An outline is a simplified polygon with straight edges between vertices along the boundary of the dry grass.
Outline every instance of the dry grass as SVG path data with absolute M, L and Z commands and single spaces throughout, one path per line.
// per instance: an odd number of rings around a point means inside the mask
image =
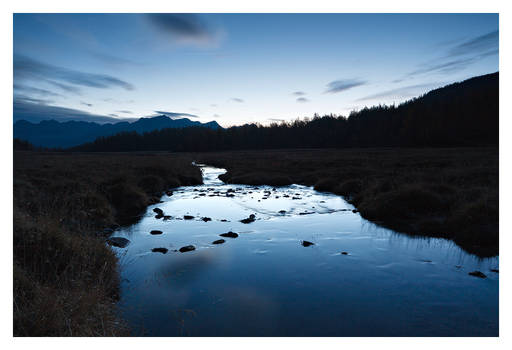
M 116 317 L 115 304 L 119 294 L 119 276 L 117 268 L 117 258 L 104 242 L 104 229 L 135 221 L 148 205 L 158 200 L 162 191 L 180 185 L 198 184 L 202 182 L 200 171 L 191 165 L 189 159 L 182 156 L 162 154 L 155 155 L 133 154 L 70 154 L 23 152 L 14 153 L 14 336 L 116 336 L 129 335 L 129 329 Z
M 469 252 L 482 256 L 492 256 L 498 254 L 498 150 L 494 148 L 406 149 L 293 150 L 282 150 L 206 153 L 193 155 L 199 161 L 225 168 L 229 171 L 221 177 L 226 182 L 256 185 L 265 184 L 277 186 L 295 183 L 313 186 L 318 190 L 331 192 L 342 195 L 357 207 L 363 217 L 395 230 L 409 234 L 449 238 Z

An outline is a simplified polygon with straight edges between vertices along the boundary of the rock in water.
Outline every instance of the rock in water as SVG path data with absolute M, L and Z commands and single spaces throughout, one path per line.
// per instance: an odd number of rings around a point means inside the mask
M 252 214 L 247 218 L 239 221 L 245 224 L 247 224 L 251 223 L 255 221 L 255 216 L 256 215 Z
M 158 235 L 163 233 L 162 231 L 158 230 L 154 230 L 150 231 L 150 234 L 154 235 Z
M 165 254 L 169 251 L 168 250 L 167 248 L 154 248 L 153 247 L 152 252 L 156 252 L 160 253 Z
M 211 243 L 216 245 L 218 244 L 222 244 L 226 242 L 225 241 L 224 239 L 218 239 L 220 240 L 216 240 L 213 242 Z
M 166 192 L 167 197 L 168 196 L 172 196 L 173 195 L 173 191 L 169 191 L 171 190 L 167 191 Z
M 207 217 L 203 217 L 202 220 L 202 221 L 206 222 L 211 221 L 211 218 Z
M 195 247 L 193 245 L 190 245 L 182 247 L 178 250 L 182 253 L 191 251 L 195 250 Z
M 186 215 L 185 214 L 183 218 L 186 220 L 190 220 L 194 219 L 194 216 Z
M 106 240 L 106 241 L 109 245 L 117 247 L 122 248 L 126 247 L 130 242 L 131 241 L 127 239 L 122 237 L 111 237 Z
M 309 247 L 308 246 L 314 245 L 314 243 L 304 240 L 300 243 L 305 247 Z
M 469 275 L 481 278 L 486 278 L 487 276 L 481 272 L 479 271 L 468 272 Z
M 344 251 L 342 251 L 341 254 L 344 255 L 348 255 L 348 252 Z
M 231 232 L 224 233 L 219 235 L 223 237 L 236 238 L 238 237 L 238 234 L 234 232 L 230 231 Z
M 153 211 L 154 212 L 160 215 L 163 215 L 163 210 L 159 208 L 154 208 Z

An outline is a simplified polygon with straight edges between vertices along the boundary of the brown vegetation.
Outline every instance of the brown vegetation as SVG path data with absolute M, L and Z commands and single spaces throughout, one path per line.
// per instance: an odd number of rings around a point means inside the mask
M 93 155 L 25 152 L 14 152 L 14 159 L 14 336 L 96 336 L 127 335 L 128 331 L 122 322 L 116 318 L 114 303 L 118 296 L 119 280 L 116 255 L 105 245 L 105 237 L 110 231 L 105 229 L 135 221 L 148 205 L 157 201 L 164 190 L 181 185 L 198 184 L 202 182 L 200 171 L 185 156 L 162 154 L 97 154 Z
M 227 173 L 221 176 L 222 180 L 231 183 L 257 185 L 264 184 L 278 186 L 294 183 L 314 186 L 316 190 L 332 192 L 343 196 L 356 206 L 363 217 L 391 229 L 410 234 L 452 239 L 465 250 L 480 256 L 492 256 L 498 254 L 498 148 L 406 149 L 382 149 L 307 150 L 282 150 L 206 153 L 194 155 L 197 161 L 228 169 Z

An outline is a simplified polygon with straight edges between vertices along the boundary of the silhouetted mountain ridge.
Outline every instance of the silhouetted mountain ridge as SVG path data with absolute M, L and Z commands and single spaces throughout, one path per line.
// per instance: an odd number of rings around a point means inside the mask
M 35 146 L 47 147 L 51 148 L 58 147 L 70 147 L 93 141 L 98 137 L 114 135 L 123 132 L 134 132 L 141 133 L 168 128 L 203 127 L 213 129 L 222 128 L 215 120 L 207 123 L 202 123 L 198 121 L 192 121 L 188 118 L 172 119 L 164 115 L 154 117 L 141 118 L 132 123 L 126 122 L 99 124 L 94 122 L 74 121 L 59 122 L 54 120 L 45 120 L 38 123 L 33 123 L 23 120 L 17 121 L 14 125 L 14 137 L 19 139 L 28 141 Z

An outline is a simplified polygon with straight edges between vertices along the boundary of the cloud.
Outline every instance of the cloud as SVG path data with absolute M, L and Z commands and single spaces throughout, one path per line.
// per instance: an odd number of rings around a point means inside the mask
M 15 122 L 19 120 L 26 120 L 32 122 L 39 122 L 43 120 L 52 120 L 63 121 L 76 120 L 103 123 L 109 123 L 122 121 L 119 119 L 111 118 L 107 116 L 92 114 L 85 111 L 64 107 L 49 105 L 46 103 L 49 101 L 42 101 L 45 103 L 41 103 L 34 99 L 20 98 L 16 97 L 13 103 L 13 118 Z
M 410 78 L 416 75 L 433 73 L 442 74 L 448 74 L 460 71 L 486 57 L 500 54 L 499 53 L 498 31 L 494 31 L 463 42 L 453 46 L 447 50 L 443 56 L 431 61 L 420 64 L 417 69 L 407 74 L 406 77 Z M 398 79 L 399 82 L 405 79 Z
M 151 24 L 162 33 L 169 36 L 176 41 L 185 44 L 193 44 L 203 46 L 208 46 L 218 43 L 221 35 L 220 31 L 212 27 L 198 15 L 187 13 L 183 14 L 175 13 L 155 13 L 146 15 Z
M 16 101 L 26 103 L 31 103 L 41 105 L 47 105 L 52 103 L 55 101 L 44 99 L 40 99 L 27 96 L 23 95 L 16 95 L 14 98 L 15 103 Z
M 90 107 L 91 107 L 94 105 L 92 104 L 81 101 L 80 104 Z
M 306 93 L 302 91 L 295 91 L 297 92 L 293 92 L 292 95 L 298 96 L 302 96 L 306 95 Z
M 160 115 L 164 115 L 171 118 L 184 117 L 199 118 L 199 116 L 193 114 L 176 112 L 160 111 L 153 111 L 156 113 Z
M 408 76 L 412 76 L 421 74 L 432 73 L 443 73 L 445 74 L 452 73 L 463 70 L 467 67 L 476 62 L 486 57 L 498 54 L 498 50 L 493 50 L 472 57 L 462 58 L 453 59 L 448 61 L 442 61 L 444 60 L 430 62 L 422 64 L 418 69 L 409 73 Z
M 215 118 L 219 118 L 222 117 L 218 114 L 214 114 L 213 117 Z
M 327 90 L 323 93 L 338 93 L 352 88 L 366 84 L 368 82 L 364 81 L 355 79 L 347 79 L 343 80 L 339 80 L 333 81 L 327 84 Z
M 50 81 L 51 83 L 64 89 L 69 89 L 69 85 L 63 86 L 61 82 L 74 85 L 88 87 L 99 88 L 103 89 L 115 87 L 119 87 L 128 90 L 133 90 L 134 86 L 129 83 L 115 77 L 109 75 L 101 74 L 86 73 L 56 66 L 44 63 L 25 56 L 14 55 L 14 81 L 18 82 L 27 80 L 36 81 Z
M 232 98 L 229 100 L 240 103 L 244 103 L 245 101 L 243 99 L 239 98 Z
M 46 96 L 61 97 L 62 95 L 49 90 L 38 88 L 27 86 L 26 85 L 14 84 L 13 88 L 15 92 L 16 91 L 19 91 L 38 95 L 42 96 Z
M 497 30 L 474 38 L 457 45 L 451 48 L 448 52 L 448 56 L 452 57 L 477 53 L 478 54 L 492 50 L 497 50 L 499 43 L 499 33 Z
M 112 55 L 108 54 L 98 53 L 94 53 L 94 52 L 90 54 L 99 61 L 107 65 L 112 66 L 135 66 L 140 64 L 138 63 L 133 61 L 125 58 Z
M 309 99 L 302 97 L 298 98 L 295 100 L 299 103 L 305 103 L 310 101 Z
M 69 85 L 56 82 L 55 81 L 47 80 L 47 84 L 48 83 L 57 87 L 66 92 L 71 93 L 78 95 L 81 95 L 81 90 L 77 87 Z
M 400 98 L 400 99 L 409 97 L 416 96 L 422 91 L 429 90 L 436 87 L 442 86 L 445 83 L 426 83 L 424 84 L 420 84 L 412 85 L 390 90 L 385 91 L 375 94 L 369 95 L 358 99 L 355 101 L 363 101 L 380 99 L 391 98 Z
M 120 113 L 129 114 L 133 114 L 131 111 L 127 110 L 120 110 L 116 112 Z
M 216 107 L 219 105 L 215 104 L 210 104 L 211 107 Z

